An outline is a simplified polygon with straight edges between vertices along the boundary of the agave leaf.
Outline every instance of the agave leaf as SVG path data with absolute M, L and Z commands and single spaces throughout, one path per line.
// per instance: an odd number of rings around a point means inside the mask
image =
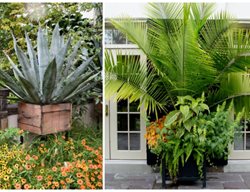
M 32 83 L 35 85 L 36 89 L 40 90 L 39 89 L 39 85 L 40 85 L 39 79 L 39 75 L 38 62 L 36 54 L 31 42 L 31 41 L 27 33 L 25 31 L 25 36 L 26 40 L 28 53 L 30 61 L 32 72 L 33 76 L 31 77 L 35 78 L 32 80 L 36 82 Z
M 68 81 L 67 81 L 65 86 L 63 86 L 61 90 L 60 90 L 54 95 L 59 95 L 56 98 L 56 100 L 63 100 L 65 98 L 73 92 L 78 89 L 81 84 L 84 84 L 89 82 L 93 79 L 98 75 L 98 73 L 93 75 L 94 72 L 92 71 L 84 74 L 79 77 L 75 77 L 75 78 L 72 82 Z
M 50 57 L 49 59 L 50 55 L 49 52 L 47 39 L 44 33 L 40 27 L 39 27 L 37 39 L 37 44 L 38 58 L 39 68 L 40 86 L 40 90 L 42 94 L 42 89 L 43 85 L 42 84 L 44 76 L 45 71 L 47 68 L 49 63 Z
M 13 69 L 15 77 L 17 78 L 19 76 L 24 77 L 23 73 L 20 71 L 16 65 L 8 55 L 4 52 L 4 53 L 9 61 Z
M 56 55 L 56 61 L 57 67 L 57 71 L 62 71 L 64 60 L 68 49 L 71 41 L 70 37 L 67 42 L 59 51 Z M 60 78 L 61 80 L 62 74 L 58 73 L 57 75 L 58 75 L 57 79 L 59 82 Z
M 10 75 L 2 70 L 0 70 L 0 82 L 2 81 L 4 82 L 3 86 L 4 86 L 11 90 L 15 95 L 24 100 L 26 99 L 24 98 L 27 98 L 25 93 L 22 89 L 20 85 L 16 84 L 18 83 L 14 81 Z
M 29 81 L 22 77 L 18 77 L 20 81 L 19 82 L 21 83 L 22 87 L 27 94 L 25 95 L 27 95 L 31 98 L 28 101 L 28 102 L 33 103 L 40 103 L 40 98 L 37 91 L 36 91 L 34 87 Z
M 54 58 L 51 63 L 48 66 L 48 67 L 45 72 L 43 83 L 43 95 L 44 103 L 49 103 L 55 86 L 56 84 L 56 74 L 57 76 L 56 62 Z
M 59 53 L 60 50 L 62 46 L 61 44 L 61 40 L 60 36 L 59 27 L 58 23 L 57 23 L 53 31 L 51 45 L 50 49 L 50 53 L 54 56 Z
M 22 50 L 17 44 L 17 42 L 13 34 L 12 33 L 14 44 L 14 48 L 20 64 L 22 69 L 22 72 L 25 78 L 29 80 L 30 82 L 34 83 L 34 80 L 35 76 L 32 72 L 32 70 L 29 60 L 25 54 Z
M 81 75 L 85 71 L 87 67 L 93 60 L 96 55 L 97 54 L 93 55 L 93 56 L 89 58 L 85 61 L 74 71 L 69 75 L 67 79 L 69 80 L 67 81 L 71 81 L 75 79 L 75 77 L 77 77 Z
M 78 42 L 74 47 L 73 52 L 68 56 L 67 60 L 67 64 L 64 71 L 64 76 L 68 76 L 69 70 L 76 56 L 78 51 L 81 44 L 81 43 L 79 40 Z
M 53 97 L 57 96 L 56 98 L 59 98 L 57 95 L 65 95 L 62 93 L 67 92 L 68 92 L 68 88 L 67 90 L 63 90 L 65 85 L 70 85 L 71 89 L 73 84 L 75 88 L 77 85 L 76 80 L 77 80 L 79 76 L 81 76 L 86 69 L 87 67 L 92 61 L 95 56 L 95 55 L 91 57 L 81 65 L 74 71 L 69 74 L 67 78 L 60 80 L 56 89 L 52 97 Z M 60 98 L 63 98 L 63 96 L 59 96 L 61 97 Z M 59 99 L 55 99 L 57 100 Z
M 64 101 L 68 101 L 69 100 L 76 95 L 92 88 L 96 86 L 98 82 L 94 82 L 87 84 L 80 88 L 76 90 L 71 94 L 64 99 L 62 100 Z

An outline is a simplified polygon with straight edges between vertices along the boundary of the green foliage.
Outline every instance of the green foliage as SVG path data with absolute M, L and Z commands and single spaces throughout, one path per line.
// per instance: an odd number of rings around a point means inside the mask
M 0 156 L 1 160 L 0 173 L 0 189 L 102 189 L 102 136 L 100 130 L 74 125 L 74 127 L 69 133 L 68 137 L 63 133 L 55 135 L 49 135 L 44 138 L 40 136 L 27 145 L 26 147 L 17 143 L 0 143 Z M 15 137 L 20 135 L 16 134 L 19 129 L 7 129 L 4 131 L 0 131 L 0 135 L 1 139 L 10 139 L 14 141 Z
M 205 160 L 216 157 L 217 158 L 227 158 L 228 154 L 228 145 L 233 142 L 234 135 L 236 127 L 239 125 L 240 113 L 234 122 L 230 117 L 230 113 L 232 108 L 232 104 L 228 109 L 225 109 L 225 101 L 222 106 L 218 106 L 216 112 L 210 113 L 209 108 L 205 103 L 205 98 L 203 93 L 202 97 L 195 99 L 190 96 L 186 96 L 178 97 L 176 104 L 177 109 L 169 113 L 166 117 L 164 125 L 160 132 L 161 137 L 158 137 L 158 145 L 150 150 L 153 152 L 166 158 L 166 162 L 167 168 L 172 179 L 174 180 L 178 175 L 179 168 L 184 166 L 185 162 L 190 158 L 191 154 L 196 162 L 199 171 L 202 177 L 202 167 Z
M 94 69 L 90 67 L 93 62 L 94 56 L 90 57 L 86 54 L 86 58 L 80 66 L 73 70 L 71 68 L 77 57 L 77 51 L 79 47 L 79 43 L 76 44 L 72 53 L 67 54 L 70 44 L 70 37 L 65 43 L 64 37 L 60 35 L 59 29 L 59 25 L 56 25 L 52 35 L 51 44 L 49 48 L 48 43 L 48 38 L 46 32 L 39 28 L 37 36 L 37 54 L 26 32 L 27 53 L 29 57 L 28 57 L 17 44 L 15 37 L 14 37 L 14 46 L 21 69 L 18 68 L 10 58 L 6 55 L 9 60 L 16 78 L 14 79 L 1 69 L 0 72 L 0 78 L 3 83 L 3 85 L 10 89 L 13 93 L 23 101 L 30 103 L 42 104 L 67 102 L 78 93 L 92 89 L 98 82 L 96 78 L 100 73 L 98 69 Z
M 32 43 L 35 39 L 39 25 L 45 28 L 46 27 L 48 33 L 52 33 L 52 29 L 54 28 L 56 23 L 60 24 L 61 28 L 60 32 L 65 35 L 72 37 L 74 43 L 81 40 L 82 47 L 80 48 L 86 47 L 90 55 L 100 52 L 101 46 L 95 46 L 95 42 L 100 45 L 102 37 L 102 14 L 96 14 L 94 18 L 85 18 L 82 13 L 85 12 L 98 10 L 102 9 L 102 3 L 0 3 L 0 17 L 1 21 L 0 32 L 0 38 L 1 42 L 0 49 L 0 57 L 2 61 L 1 63 L 5 68 L 9 67 L 8 63 L 3 54 L 2 50 L 6 51 L 14 60 L 14 53 L 12 49 L 11 32 L 13 32 L 22 48 L 26 47 L 23 35 L 25 31 L 29 33 Z M 102 61 L 96 60 L 97 66 Z
M 0 145 L 2 145 L 6 143 L 9 144 L 13 144 L 19 141 L 15 140 L 21 136 L 24 136 L 28 133 L 22 131 L 18 128 L 7 128 L 9 129 L 0 130 Z
M 129 41 L 137 45 L 148 60 L 140 63 L 136 61 L 126 60 L 122 62 L 116 62 L 115 56 L 108 52 L 105 58 L 105 67 L 106 75 L 105 87 L 108 99 L 115 95 L 117 100 L 130 98 L 131 101 L 140 100 L 140 104 L 143 104 L 148 112 L 168 111 L 173 108 L 178 96 L 191 95 L 196 97 L 203 92 L 213 98 L 221 87 L 228 74 L 232 72 L 244 72 L 247 67 L 249 68 L 249 31 L 235 28 L 236 23 L 228 13 L 224 12 L 215 13 L 215 4 L 211 3 L 150 3 L 147 8 L 149 18 L 146 22 L 142 21 L 135 21 L 131 18 L 118 18 L 111 20 L 112 25 L 127 37 Z M 210 106 L 218 102 L 222 103 L 227 97 L 223 97 L 207 104 Z M 149 68 L 145 74 L 145 68 Z M 227 96 L 231 94 L 227 92 Z
M 212 112 L 212 113 L 208 115 L 204 115 L 205 122 L 201 125 L 202 128 L 207 130 L 206 135 L 206 154 L 208 159 L 215 159 L 213 158 L 219 159 L 223 159 L 227 160 L 230 151 L 228 150 L 229 144 L 232 144 L 234 140 L 235 132 L 240 129 L 240 121 L 244 112 L 244 111 L 241 112 L 237 115 L 235 120 L 231 120 L 233 119 L 232 113 L 233 114 L 231 109 L 233 105 L 232 102 L 227 110 L 225 109 L 226 105 L 226 101 L 220 106 L 219 104 L 217 107 L 216 112 Z

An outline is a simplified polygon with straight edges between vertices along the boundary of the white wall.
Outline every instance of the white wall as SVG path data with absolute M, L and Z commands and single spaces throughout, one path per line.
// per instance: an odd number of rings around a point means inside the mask
M 139 18 L 145 18 L 147 17 L 145 8 L 146 4 L 147 3 L 135 3 L 129 2 L 131 3 L 105 3 L 104 10 L 106 19 L 107 18 L 108 18 L 124 16 L 128 15 L 132 17 Z M 216 7 L 217 5 L 216 11 L 225 10 L 229 11 L 233 16 L 239 19 L 250 19 L 250 2 L 248 3 L 241 3 L 231 2 L 229 3 L 217 3 Z

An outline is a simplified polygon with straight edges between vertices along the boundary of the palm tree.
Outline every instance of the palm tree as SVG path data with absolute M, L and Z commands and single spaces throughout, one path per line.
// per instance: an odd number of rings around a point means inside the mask
M 147 8 L 149 19 L 145 22 L 134 21 L 130 18 L 113 19 L 111 23 L 131 41 L 141 49 L 147 58 L 147 62 L 141 63 L 136 59 L 130 56 L 122 60 L 117 59 L 117 63 L 115 63 L 114 55 L 110 52 L 106 50 L 105 57 L 105 63 L 106 79 L 105 90 L 107 99 L 116 94 L 116 100 L 129 98 L 130 102 L 140 100 L 140 105 L 143 104 L 149 113 L 153 112 L 157 114 L 157 111 L 165 111 L 174 106 L 177 96 L 186 95 L 199 96 L 204 91 L 209 98 L 210 106 L 229 97 L 221 87 L 231 72 L 243 72 L 250 64 L 250 60 L 248 56 L 250 52 L 249 41 L 249 36 L 247 31 L 239 28 L 236 23 L 228 13 L 224 12 L 214 13 L 215 4 L 209 3 L 150 3 Z

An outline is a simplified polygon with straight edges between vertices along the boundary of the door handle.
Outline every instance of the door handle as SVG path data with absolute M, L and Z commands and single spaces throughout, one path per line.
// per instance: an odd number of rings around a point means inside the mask
M 109 114 L 108 109 L 108 105 L 105 105 L 105 115 L 108 116 Z

